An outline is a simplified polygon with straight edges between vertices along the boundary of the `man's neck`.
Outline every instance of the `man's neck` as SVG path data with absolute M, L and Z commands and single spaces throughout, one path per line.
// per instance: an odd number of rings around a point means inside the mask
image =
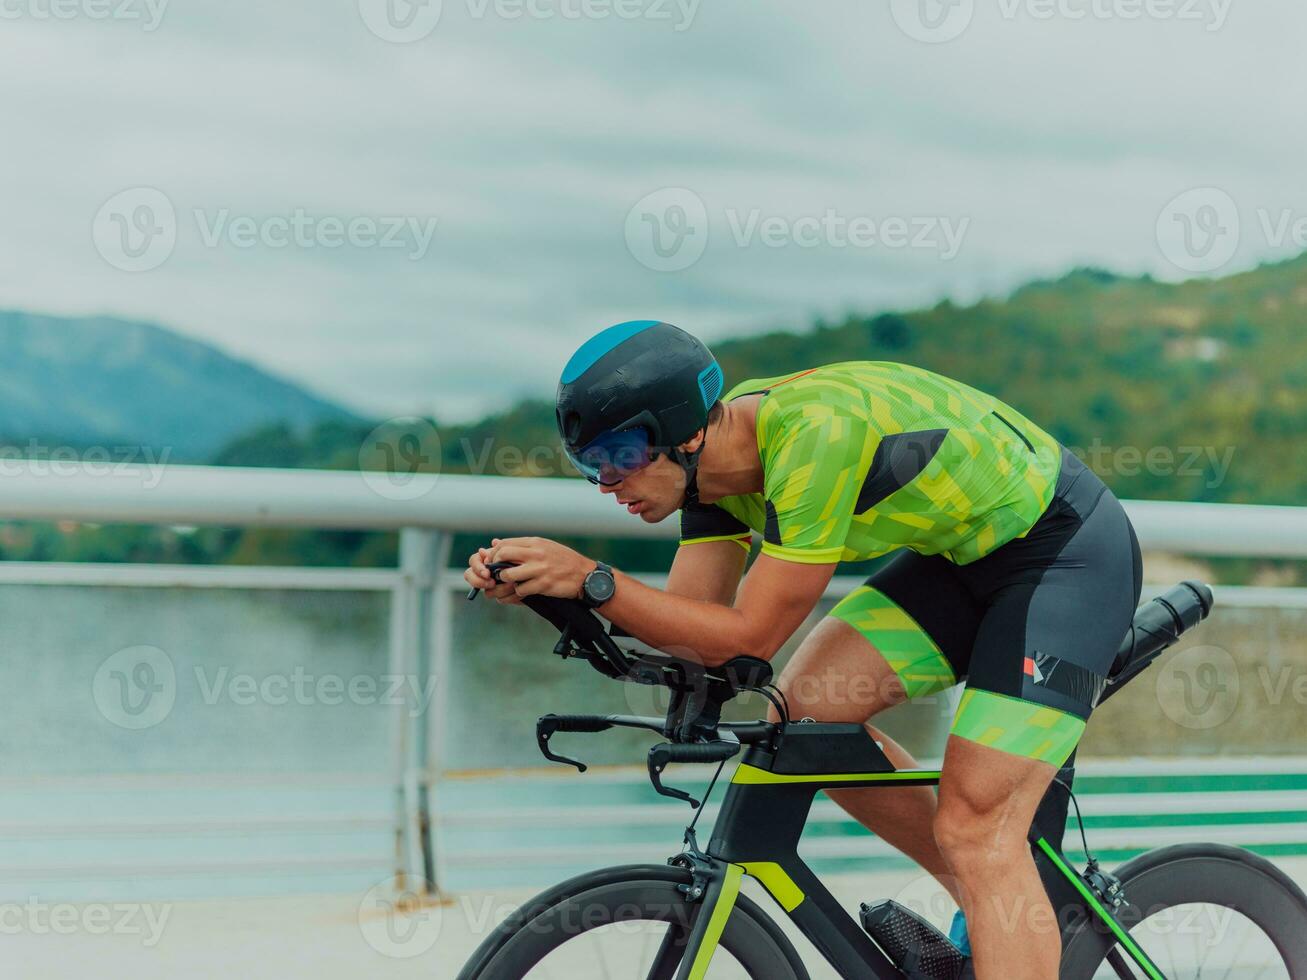
M 724 404 L 722 417 L 708 429 L 698 472 L 699 498 L 708 503 L 725 497 L 762 492 L 764 476 L 757 443 L 756 420 L 761 396 L 748 396 Z

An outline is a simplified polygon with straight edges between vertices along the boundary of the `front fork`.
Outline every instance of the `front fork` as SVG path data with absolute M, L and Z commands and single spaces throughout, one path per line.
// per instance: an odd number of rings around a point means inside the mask
M 701 980 L 706 974 L 738 897 L 744 870 L 741 866 L 709 857 L 698 849 L 692 830 L 687 835 L 688 849 L 671 860 L 673 864 L 689 868 L 692 881 L 679 887 L 689 902 L 700 904 L 700 909 L 683 944 L 669 932 L 650 976 L 672 976 L 669 968 L 679 962 L 679 969 L 675 974 L 675 980 Z

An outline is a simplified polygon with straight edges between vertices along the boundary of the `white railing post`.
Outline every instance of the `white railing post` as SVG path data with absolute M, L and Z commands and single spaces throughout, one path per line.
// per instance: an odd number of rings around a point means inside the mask
M 397 874 L 410 889 L 435 887 L 435 870 L 430 847 L 427 760 L 428 747 L 426 698 L 435 612 L 433 604 L 442 569 L 448 561 L 450 535 L 426 529 L 405 528 L 400 531 L 400 583 L 395 592 L 395 604 L 392 610 L 390 671 L 393 678 L 402 679 L 404 695 L 395 706 L 397 846 Z
M 423 786 L 424 819 L 422 841 L 429 886 L 437 895 L 444 880 L 444 850 L 435 838 L 440 777 L 445 765 L 444 755 L 448 733 L 446 723 L 451 694 L 451 661 L 453 638 L 453 604 L 456 594 L 442 578 L 449 564 L 453 540 L 452 533 L 440 533 L 433 551 L 434 567 L 429 595 L 431 614 L 427 634 L 429 648 L 426 660 L 429 670 L 423 679 L 424 713 L 421 740 L 420 772 Z M 428 701 L 428 680 L 433 683 Z

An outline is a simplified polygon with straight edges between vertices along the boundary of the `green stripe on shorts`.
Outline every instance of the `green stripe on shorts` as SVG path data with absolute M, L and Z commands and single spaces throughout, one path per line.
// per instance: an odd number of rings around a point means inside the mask
M 881 592 L 869 586 L 863 586 L 852 592 L 836 605 L 830 615 L 845 622 L 861 633 L 884 657 L 904 685 L 906 696 L 911 699 L 943 690 L 954 685 L 957 680 L 949 663 L 930 636 L 901 608 Z
M 1046 762 L 1059 767 L 1067 760 L 1085 729 L 1085 721 L 1071 714 L 997 693 L 968 688 L 964 693 L 953 722 L 951 734 L 1016 755 Z

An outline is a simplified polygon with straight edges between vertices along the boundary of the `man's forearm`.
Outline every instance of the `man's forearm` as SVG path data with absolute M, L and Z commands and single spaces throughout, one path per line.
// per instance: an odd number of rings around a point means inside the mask
M 750 624 L 742 610 L 673 594 L 649 587 L 628 575 L 618 572 L 615 596 L 599 610 L 602 615 L 637 639 L 669 654 L 715 666 L 743 654 L 769 658 L 776 650 L 767 641 L 751 636 Z

